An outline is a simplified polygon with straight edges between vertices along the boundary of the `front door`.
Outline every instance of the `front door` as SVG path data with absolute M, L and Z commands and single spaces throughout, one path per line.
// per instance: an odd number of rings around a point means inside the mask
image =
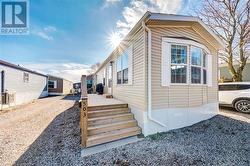
M 111 61 L 108 67 L 108 94 L 112 95 L 112 91 L 113 81 L 112 75 L 113 77 L 113 64 Z

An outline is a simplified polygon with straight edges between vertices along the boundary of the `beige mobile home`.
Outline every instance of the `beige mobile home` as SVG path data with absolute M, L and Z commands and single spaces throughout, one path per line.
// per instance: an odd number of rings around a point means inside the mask
M 114 98 L 127 103 L 142 130 L 143 135 L 147 135 L 163 131 L 184 127 L 212 117 L 217 114 L 218 109 L 217 76 L 218 69 L 217 66 L 217 51 L 223 48 L 223 43 L 201 20 L 195 17 L 189 16 L 171 15 L 147 12 L 118 46 L 102 64 L 95 74 L 94 79 L 94 84 L 103 83 L 105 86 L 105 93 L 113 95 Z
M 63 78 L 58 77 L 50 75 L 48 77 L 48 91 L 49 95 L 66 95 L 72 93 L 73 87 L 73 82 L 70 81 Z

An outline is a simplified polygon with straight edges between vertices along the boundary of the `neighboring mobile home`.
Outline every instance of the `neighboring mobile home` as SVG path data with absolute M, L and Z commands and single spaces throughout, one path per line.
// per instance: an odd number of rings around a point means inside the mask
M 220 64 L 219 65 L 219 77 L 220 81 L 231 82 L 232 82 L 232 75 L 230 73 L 226 63 L 222 63 Z M 244 82 L 250 82 L 250 59 L 248 59 L 245 67 L 242 74 L 243 78 L 242 78 Z M 234 66 L 237 68 L 239 66 L 237 61 Z
M 48 89 L 49 95 L 66 95 L 72 93 L 73 89 L 73 82 L 70 81 L 63 78 L 58 77 L 50 75 L 48 77 Z
M 12 64 L 5 61 L 0 60 L 0 70 L 1 74 L 0 79 L 1 96 L 0 101 L 0 109 L 2 109 L 30 102 L 35 99 L 41 98 L 42 97 L 46 97 L 48 94 L 47 81 L 48 77 L 46 75 L 21 67 L 22 66 Z
M 223 49 L 223 43 L 201 20 L 195 17 L 163 14 L 147 12 L 133 28 L 120 44 L 101 65 L 94 75 L 94 84 L 103 83 L 105 92 L 114 96 L 114 98 L 127 102 L 145 136 L 158 132 L 184 127 L 212 117 L 217 114 L 218 108 L 217 75 L 218 71 L 217 64 L 217 53 L 219 49 Z

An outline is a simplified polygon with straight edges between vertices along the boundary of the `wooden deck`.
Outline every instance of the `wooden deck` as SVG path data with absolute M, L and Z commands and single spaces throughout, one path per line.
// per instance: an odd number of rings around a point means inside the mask
M 128 104 L 126 103 L 121 101 L 113 98 L 106 98 L 105 95 L 89 94 L 88 95 L 88 107 L 103 106 L 113 105 L 120 104 Z

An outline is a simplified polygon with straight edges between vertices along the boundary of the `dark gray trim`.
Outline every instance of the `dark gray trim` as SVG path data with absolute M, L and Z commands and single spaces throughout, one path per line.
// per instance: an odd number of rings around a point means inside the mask
M 4 88 L 5 84 L 5 73 L 3 69 L 1 72 L 1 93 L 4 93 L 5 86 Z
M 35 71 L 33 71 L 29 69 L 22 67 L 18 65 L 12 64 L 8 62 L 1 60 L 0 61 L 0 65 L 2 65 L 12 68 L 19 70 L 24 71 L 38 75 L 46 77 L 49 77 L 46 75 L 42 74 Z

